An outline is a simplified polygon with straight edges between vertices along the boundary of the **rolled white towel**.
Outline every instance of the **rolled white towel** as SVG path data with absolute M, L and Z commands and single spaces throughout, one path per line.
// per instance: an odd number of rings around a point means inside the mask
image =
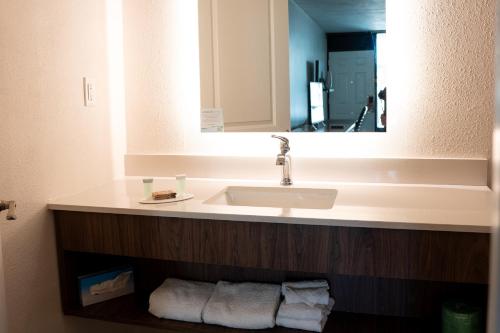
M 285 287 L 285 293 L 284 291 L 285 300 L 287 304 L 293 304 L 304 303 L 310 306 L 319 305 L 323 305 L 327 306 L 329 304 L 330 296 L 328 288 L 309 288 L 297 289 L 290 287 Z
M 159 318 L 169 319 L 189 322 L 202 323 L 202 312 L 211 295 L 215 289 L 215 284 L 210 283 L 189 281 L 174 279 L 166 279 L 165 282 L 150 295 L 149 305 L 149 312 Z
M 322 305 L 318 305 L 310 306 L 306 304 L 302 303 L 294 304 L 286 304 L 285 300 L 281 304 L 278 311 L 277 317 L 284 318 L 294 319 L 299 320 L 304 320 L 321 321 L 330 314 L 333 307 L 335 303 L 333 298 L 330 298 L 328 306 Z
M 298 329 L 317 332 L 322 332 L 327 321 L 329 317 L 326 317 L 321 320 L 305 320 L 286 318 L 281 317 L 277 317 L 276 322 L 278 326 L 280 326 L 294 329 Z
M 263 329 L 275 327 L 275 316 L 280 300 L 280 285 L 249 283 L 232 283 L 220 281 L 217 285 L 213 294 L 203 310 L 203 321 L 208 324 L 213 324 L 236 328 L 247 329 Z
M 309 281 L 287 282 L 283 282 L 282 285 L 282 293 L 285 294 L 285 288 L 287 287 L 297 289 L 321 288 L 325 288 L 329 289 L 329 286 L 328 281 L 324 280 L 311 280 Z

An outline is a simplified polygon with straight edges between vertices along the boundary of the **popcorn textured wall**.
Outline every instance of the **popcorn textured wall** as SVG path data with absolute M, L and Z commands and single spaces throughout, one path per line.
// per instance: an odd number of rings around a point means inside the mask
M 50 0 L 42 1 L 20 0 L 3 0 L 0 13 L 0 166 L 0 198 L 15 199 L 18 204 L 18 221 L 6 222 L 4 213 L 0 215 L 0 230 L 4 272 L 0 269 L 0 274 L 5 274 L 8 333 L 158 332 L 141 328 L 86 320 L 63 316 L 60 303 L 54 224 L 52 215 L 45 207 L 49 199 L 77 192 L 110 181 L 113 176 L 111 128 L 107 83 L 106 32 L 106 0 Z M 95 77 L 97 84 L 97 107 L 83 108 L 83 76 Z

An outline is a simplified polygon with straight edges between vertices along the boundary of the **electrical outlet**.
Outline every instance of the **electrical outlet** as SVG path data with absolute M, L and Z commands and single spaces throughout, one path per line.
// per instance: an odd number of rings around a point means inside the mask
M 84 77 L 83 79 L 84 83 L 84 105 L 87 107 L 92 107 L 96 105 L 96 86 L 95 79 L 91 78 Z

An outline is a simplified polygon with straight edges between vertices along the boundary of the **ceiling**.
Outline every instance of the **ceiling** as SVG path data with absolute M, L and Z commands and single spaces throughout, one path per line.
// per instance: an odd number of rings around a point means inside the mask
M 385 0 L 292 0 L 300 7 L 328 33 L 356 32 L 369 31 L 378 31 L 386 29 Z

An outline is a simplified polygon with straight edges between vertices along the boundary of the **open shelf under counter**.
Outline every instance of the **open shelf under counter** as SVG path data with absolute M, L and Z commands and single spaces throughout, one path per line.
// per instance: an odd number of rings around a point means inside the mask
M 73 307 L 66 309 L 65 314 L 74 316 L 120 323 L 144 326 L 162 329 L 166 332 L 177 333 L 249 333 L 253 332 L 272 333 L 301 333 L 306 331 L 277 327 L 265 330 L 247 330 L 228 328 L 219 326 L 160 319 L 148 313 L 146 304 L 142 307 L 134 295 L 130 295 L 85 307 Z M 439 326 L 434 323 L 416 319 L 344 313 L 340 312 L 332 312 L 323 333 L 332 333 L 400 333 L 439 332 Z
M 194 324 L 158 319 L 148 313 L 148 297 L 167 277 L 214 283 L 221 280 L 235 282 L 258 282 L 280 284 L 285 281 L 328 279 L 336 301 L 335 312 L 331 315 L 324 332 L 385 332 L 439 332 L 439 325 L 434 320 L 440 317 L 442 304 L 447 300 L 459 297 L 486 309 L 488 285 L 489 234 L 475 233 L 380 229 L 365 228 L 191 219 L 115 214 L 55 211 L 62 302 L 64 314 L 114 322 L 160 328 L 170 332 L 210 333 L 215 332 L 241 333 L 246 331 L 202 324 Z M 134 268 L 135 294 L 86 307 L 80 307 L 78 277 L 125 265 Z M 301 331 L 282 328 L 276 328 L 262 332 L 292 333 Z

